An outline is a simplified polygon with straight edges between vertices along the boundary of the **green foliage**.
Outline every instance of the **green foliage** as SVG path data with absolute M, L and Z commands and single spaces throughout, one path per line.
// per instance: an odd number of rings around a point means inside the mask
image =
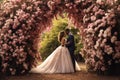
M 54 18 L 53 23 L 53 25 L 50 31 L 45 31 L 42 35 L 42 40 L 40 44 L 41 45 L 40 52 L 43 60 L 47 58 L 46 57 L 50 55 L 56 48 L 56 47 L 60 45 L 60 43 L 58 41 L 57 37 L 58 33 L 62 30 L 64 30 L 67 25 L 67 19 L 65 18 L 63 19 L 59 17 L 59 20 L 55 20 Z
M 3 1 L 4 0 L 0 0 L 0 6 L 1 4 Z
M 41 46 L 40 51 L 41 56 L 44 61 L 57 47 L 61 44 L 59 43 L 57 37 L 58 39 L 58 33 L 66 28 L 68 24 L 68 18 L 66 17 L 64 18 L 58 17 L 58 19 L 54 19 L 53 21 L 53 25 L 50 31 L 46 31 L 43 33 L 42 34 L 41 40 L 42 39 L 40 43 Z M 80 36 L 78 35 L 79 31 L 78 29 L 73 28 L 73 26 L 71 26 L 71 31 L 75 37 L 76 48 L 75 53 L 76 54 L 78 54 L 81 48 L 82 48 L 82 44 L 79 43 L 80 39 Z

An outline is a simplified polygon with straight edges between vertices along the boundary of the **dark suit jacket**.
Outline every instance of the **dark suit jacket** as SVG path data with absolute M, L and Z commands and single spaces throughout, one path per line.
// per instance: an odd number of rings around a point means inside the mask
M 75 58 L 74 54 L 75 46 L 74 40 L 74 36 L 70 34 L 70 36 L 69 34 L 67 40 L 68 44 L 66 44 L 66 46 L 68 49 L 70 53 L 71 58 L 73 65 L 75 71 Z
M 70 53 L 74 53 L 75 47 L 74 36 L 70 34 L 70 36 L 69 34 L 67 40 L 68 44 L 66 44 L 66 46 L 70 52 Z

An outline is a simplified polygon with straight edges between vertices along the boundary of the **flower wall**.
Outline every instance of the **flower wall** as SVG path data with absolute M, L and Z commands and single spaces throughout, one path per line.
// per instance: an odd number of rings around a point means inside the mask
M 87 63 L 88 68 L 98 72 L 98 73 L 105 72 L 109 72 L 106 74 L 111 74 L 113 71 L 113 74 L 116 70 L 116 67 L 118 71 L 120 74 L 120 70 L 118 70 L 118 66 L 120 66 L 120 28 L 119 23 L 120 25 L 119 15 L 120 15 L 118 2 L 106 0 L 106 4 L 104 1 L 100 1 L 100 3 L 99 0 L 94 3 L 88 8 L 83 11 L 86 13 L 83 19 L 83 22 L 86 23 L 87 23 L 86 29 L 84 29 L 85 35 L 85 37 L 83 37 L 83 42 L 84 46 L 83 51 L 85 55 L 86 61 L 86 65 Z
M 105 71 L 110 69 L 109 67 L 114 64 L 119 64 L 120 62 L 120 27 L 119 29 L 120 21 L 120 8 L 119 4 L 115 4 L 118 2 L 107 0 L 107 3 L 101 0 L 64 0 L 13 0 L 7 0 L 3 2 L 2 2 L 0 10 L 0 58 L 1 60 L 0 71 L 5 73 L 9 75 L 23 74 L 28 72 L 32 67 L 37 65 L 37 61 L 41 58 L 40 57 L 38 50 L 38 46 L 40 34 L 41 33 L 48 27 L 50 27 L 51 23 L 52 23 L 52 19 L 58 15 L 63 16 L 62 13 L 66 12 L 68 15 L 69 19 L 76 27 L 80 29 L 80 33 L 82 37 L 84 47 L 83 49 L 83 53 L 85 56 L 86 64 L 89 65 L 89 68 L 96 71 Z

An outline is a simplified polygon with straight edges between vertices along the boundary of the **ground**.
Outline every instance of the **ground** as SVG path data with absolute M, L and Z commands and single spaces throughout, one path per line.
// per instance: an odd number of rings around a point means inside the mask
M 29 74 L 22 76 L 14 76 L 6 77 L 6 79 L 4 80 L 120 80 L 120 77 L 118 76 L 102 76 L 90 73 L 86 72 L 75 72 L 77 73 L 67 74 L 48 74 L 50 75 L 46 74 Z
M 90 73 L 86 71 L 86 68 L 84 64 L 80 63 L 80 66 L 82 70 L 78 72 L 74 73 L 66 74 L 34 74 L 30 73 L 26 75 L 20 76 L 8 76 L 4 78 L 6 79 L 0 79 L 1 80 L 120 80 L 120 76 L 106 76 L 98 75 L 94 73 Z

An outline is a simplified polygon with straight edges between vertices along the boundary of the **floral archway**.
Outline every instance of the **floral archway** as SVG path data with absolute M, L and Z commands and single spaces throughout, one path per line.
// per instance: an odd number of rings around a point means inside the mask
M 120 26 L 119 28 L 120 22 L 120 8 L 119 1 L 115 0 L 110 1 L 106 0 L 107 2 L 100 0 L 7 0 L 3 2 L 2 2 L 0 6 L 1 6 L 0 11 L 0 71 L 5 73 L 9 75 L 22 74 L 27 73 L 31 68 L 37 64 L 37 60 L 41 57 L 39 57 L 38 46 L 40 34 L 41 32 L 51 25 L 52 19 L 58 15 L 62 16 L 62 13 L 66 12 L 68 15 L 69 19 L 76 27 L 80 29 L 80 34 L 81 34 L 84 47 L 82 52 L 85 56 L 86 63 L 89 67 L 89 69 L 102 72 L 110 70 L 112 65 L 119 64 L 120 64 Z

